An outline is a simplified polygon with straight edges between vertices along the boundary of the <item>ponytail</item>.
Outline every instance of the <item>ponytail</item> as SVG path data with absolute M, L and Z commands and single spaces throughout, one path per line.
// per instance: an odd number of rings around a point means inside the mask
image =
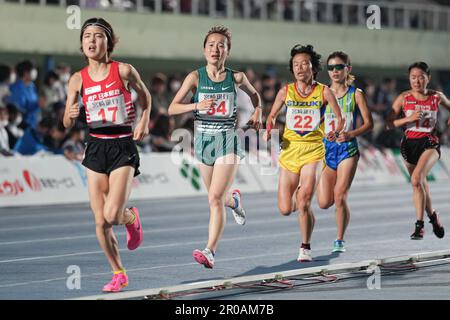
M 349 73 L 348 73 L 346 81 L 346 85 L 349 86 L 351 86 L 354 82 L 356 79 L 357 78 L 353 75 Z

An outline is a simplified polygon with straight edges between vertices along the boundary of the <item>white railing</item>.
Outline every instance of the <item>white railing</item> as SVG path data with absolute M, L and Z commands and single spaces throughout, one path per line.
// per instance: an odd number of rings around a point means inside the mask
M 440 31 L 450 31 L 450 7 L 435 4 L 432 0 L 427 3 L 407 2 L 403 1 L 393 2 L 359 0 L 0 0 L 0 2 L 27 4 L 31 3 L 43 5 L 57 5 L 62 6 L 77 5 L 83 8 L 98 8 L 104 10 L 135 11 L 144 12 L 201 15 L 212 17 L 271 20 L 277 20 L 281 21 L 347 25 L 365 25 L 366 21 L 370 14 L 366 12 L 368 6 L 373 5 L 379 6 L 381 10 L 381 28 L 390 28 L 414 29 Z

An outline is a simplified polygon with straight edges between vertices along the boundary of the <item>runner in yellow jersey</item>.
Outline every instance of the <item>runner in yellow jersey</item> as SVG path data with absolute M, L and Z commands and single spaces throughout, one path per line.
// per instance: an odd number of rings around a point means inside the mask
M 301 262 L 312 261 L 310 242 L 315 220 L 311 206 L 311 201 L 315 189 L 317 168 L 323 164 L 325 154 L 325 150 L 322 140 L 324 136 L 323 123 L 323 117 L 326 106 L 330 105 L 337 118 L 338 124 L 335 132 L 331 132 L 326 137 L 331 141 L 335 140 L 335 133 L 340 131 L 343 126 L 342 116 L 336 98 L 328 87 L 315 81 L 317 74 L 320 70 L 320 61 L 321 55 L 315 52 L 313 46 L 296 45 L 292 49 L 289 65 L 295 81 L 280 89 L 273 104 L 271 111 L 267 119 L 265 140 L 270 139 L 270 132 L 282 107 L 286 105 L 286 123 L 284 131 L 279 162 L 281 169 L 279 178 L 278 197 L 278 206 L 282 215 L 287 216 L 298 208 L 299 214 L 298 219 L 302 238 L 302 242 L 297 260 Z

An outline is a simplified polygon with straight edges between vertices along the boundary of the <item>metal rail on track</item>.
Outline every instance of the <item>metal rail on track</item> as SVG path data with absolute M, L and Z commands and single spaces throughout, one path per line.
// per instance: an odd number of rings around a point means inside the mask
M 242 285 L 282 279 L 289 279 L 289 277 L 301 276 L 328 275 L 335 275 L 346 272 L 358 272 L 366 270 L 370 270 L 378 266 L 386 266 L 403 263 L 408 263 L 415 266 L 437 264 L 450 257 L 450 250 L 420 253 L 370 260 L 365 260 L 360 262 L 337 264 L 290 270 L 264 274 L 206 281 L 166 287 L 121 292 L 119 293 L 105 294 L 81 297 L 73 300 L 113 300 L 136 299 L 143 299 L 163 297 L 171 294 L 211 288 L 220 287 L 224 289 L 231 288 L 235 285 Z

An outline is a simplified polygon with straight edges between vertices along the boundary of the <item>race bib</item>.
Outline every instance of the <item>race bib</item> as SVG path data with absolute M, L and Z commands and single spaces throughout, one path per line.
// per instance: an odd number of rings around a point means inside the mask
M 123 95 L 118 95 L 120 96 L 111 97 L 100 100 L 87 102 L 87 109 L 89 112 L 90 126 L 94 128 L 104 127 L 109 126 L 120 125 L 124 124 L 127 119 L 127 113 L 125 107 L 120 107 L 125 105 L 125 103 Z
M 427 110 L 422 112 L 424 113 L 423 114 L 421 118 L 415 122 L 409 123 L 406 126 L 408 131 L 421 132 L 429 133 L 433 131 L 436 125 L 437 119 L 437 111 L 433 111 Z M 412 115 L 415 111 L 416 110 L 407 110 L 406 113 L 406 117 L 408 117 Z
M 292 108 L 288 107 L 286 117 L 286 125 L 289 130 L 298 131 L 307 131 L 307 132 L 316 130 L 320 123 L 320 118 L 321 118 L 319 109 L 297 108 Z
M 234 99 L 234 93 L 227 92 L 225 93 L 199 93 L 199 102 L 209 99 L 216 99 L 215 103 L 207 110 L 199 110 L 199 114 L 204 115 L 211 117 L 229 118 L 233 115 Z
M 333 113 L 327 113 L 326 112 L 324 121 L 325 123 L 325 134 L 329 134 L 327 133 L 336 131 L 336 129 L 338 125 L 337 116 Z M 352 112 L 348 112 L 344 113 L 341 114 L 344 118 L 345 123 L 344 124 L 344 131 L 348 132 L 352 130 L 353 128 L 353 121 L 354 121 Z

